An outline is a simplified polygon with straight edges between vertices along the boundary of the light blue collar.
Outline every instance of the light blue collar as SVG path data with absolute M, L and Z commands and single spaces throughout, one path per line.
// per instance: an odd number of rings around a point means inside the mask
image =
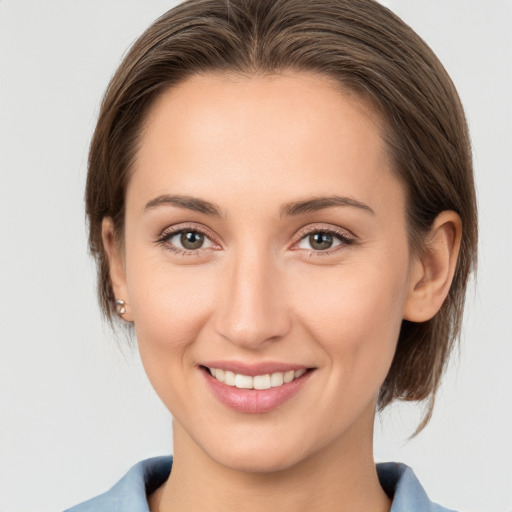
M 172 455 L 144 460 L 133 466 L 123 478 L 108 491 L 98 496 L 69 509 L 66 512 L 149 512 L 146 496 L 155 490 L 166 481 L 170 473 L 172 465 Z M 384 490 L 393 500 L 390 512 L 452 512 L 430 501 L 411 468 L 401 463 L 384 463 L 376 465 L 380 482 Z

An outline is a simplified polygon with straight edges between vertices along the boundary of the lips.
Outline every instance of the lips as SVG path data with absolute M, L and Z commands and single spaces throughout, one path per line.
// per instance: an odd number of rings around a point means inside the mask
M 269 412 L 282 405 L 298 393 L 314 371 L 303 366 L 278 363 L 263 363 L 255 365 L 248 365 L 240 363 L 218 361 L 202 364 L 203 374 L 208 386 L 216 398 L 224 405 L 239 412 L 255 414 Z

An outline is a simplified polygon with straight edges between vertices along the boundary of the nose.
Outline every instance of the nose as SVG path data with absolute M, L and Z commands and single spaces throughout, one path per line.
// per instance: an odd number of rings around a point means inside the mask
M 284 287 L 284 278 L 278 264 L 264 251 L 246 251 L 242 254 L 233 257 L 233 261 L 225 270 L 216 316 L 215 326 L 217 333 L 239 347 L 254 350 L 259 350 L 268 344 L 284 337 L 289 331 L 291 327 L 291 319 Z

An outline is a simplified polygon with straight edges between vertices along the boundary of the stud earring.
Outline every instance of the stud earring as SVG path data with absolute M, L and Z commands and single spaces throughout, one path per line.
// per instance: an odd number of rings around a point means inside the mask
M 115 303 L 116 305 L 117 313 L 120 315 L 122 315 L 126 313 L 126 309 L 125 305 L 126 305 L 125 301 L 121 299 L 116 299 Z

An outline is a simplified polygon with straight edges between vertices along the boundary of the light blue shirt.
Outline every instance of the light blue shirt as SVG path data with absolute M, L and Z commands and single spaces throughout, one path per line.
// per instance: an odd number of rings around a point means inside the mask
M 142 461 L 132 467 L 124 477 L 108 491 L 98 496 L 69 509 L 64 512 L 149 512 L 147 497 L 167 480 L 172 466 L 172 456 L 150 458 Z M 430 501 L 411 468 L 403 464 L 396 463 L 377 464 L 377 470 L 380 482 L 384 490 L 392 499 L 392 506 L 390 512 L 452 512 Z

